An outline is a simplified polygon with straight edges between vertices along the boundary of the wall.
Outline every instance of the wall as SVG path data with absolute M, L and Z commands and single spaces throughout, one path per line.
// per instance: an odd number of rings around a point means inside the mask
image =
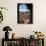
M 0 24 L 0 46 L 3 46 L 1 44 L 2 40 L 1 39 L 5 37 L 4 36 L 3 27 L 8 25 L 12 28 L 12 32 L 10 32 L 11 35 L 14 31 L 16 35 L 16 37 L 23 37 L 21 36 L 25 37 L 29 37 L 32 33 L 33 35 L 33 30 L 36 31 L 40 31 L 44 33 L 45 37 L 46 37 L 46 0 L 22 0 L 24 1 L 20 0 L 0 0 L 0 6 L 3 6 L 8 8 L 8 12 L 7 10 L 2 10 L 4 15 L 4 21 L 1 23 Z M 21 2 L 26 3 L 24 2 L 29 3 L 33 3 L 33 24 L 17 24 L 17 3 L 23 3 Z M 45 46 L 46 44 L 46 38 L 45 39 Z M 4 13 L 4 11 L 5 11 L 5 12 Z

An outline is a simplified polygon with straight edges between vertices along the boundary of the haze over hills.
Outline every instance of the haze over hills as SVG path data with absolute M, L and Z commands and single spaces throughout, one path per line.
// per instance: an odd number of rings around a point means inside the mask
M 30 11 L 25 11 L 27 12 L 19 12 L 19 15 L 30 15 Z

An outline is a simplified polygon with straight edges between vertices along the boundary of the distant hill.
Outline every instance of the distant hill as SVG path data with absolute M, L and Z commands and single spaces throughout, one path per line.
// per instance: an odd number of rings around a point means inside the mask
M 19 15 L 30 15 L 30 11 L 25 11 L 27 12 L 19 12 Z

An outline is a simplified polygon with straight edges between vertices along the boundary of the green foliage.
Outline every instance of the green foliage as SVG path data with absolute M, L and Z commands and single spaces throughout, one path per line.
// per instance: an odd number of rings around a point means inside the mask
M 0 9 L 4 9 L 8 10 L 8 9 L 4 7 L 0 7 Z
M 3 20 L 3 18 L 2 11 L 0 11 L 0 24 Z
M 3 16 L 2 11 L 0 11 L 0 24 L 3 20 Z M 8 10 L 8 9 L 4 7 L 0 7 L 1 10 L 3 9 L 6 10 L 4 9 Z

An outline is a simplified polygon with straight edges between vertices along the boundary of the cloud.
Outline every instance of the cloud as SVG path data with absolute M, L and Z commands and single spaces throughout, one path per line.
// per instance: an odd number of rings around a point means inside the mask
M 20 5 L 19 6 L 19 10 L 20 12 L 24 12 L 29 11 L 29 8 L 28 10 L 26 4 L 22 4 Z

